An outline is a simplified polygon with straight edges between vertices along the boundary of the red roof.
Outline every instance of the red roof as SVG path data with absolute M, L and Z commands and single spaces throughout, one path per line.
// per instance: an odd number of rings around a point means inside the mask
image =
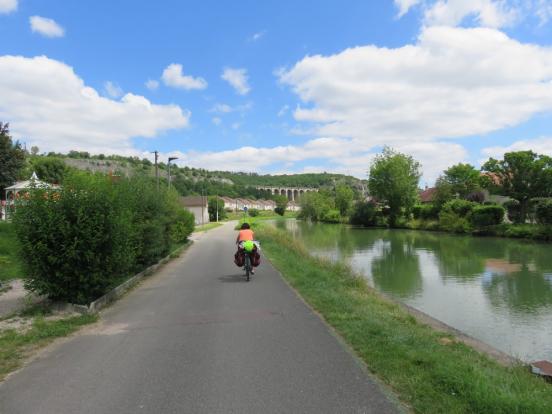
M 430 188 L 427 188 L 424 190 L 420 192 L 419 196 L 422 203 L 428 203 L 433 201 L 437 189 L 434 187 Z

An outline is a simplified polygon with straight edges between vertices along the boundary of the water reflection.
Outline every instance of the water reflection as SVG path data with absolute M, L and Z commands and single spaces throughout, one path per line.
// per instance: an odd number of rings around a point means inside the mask
M 297 237 L 315 254 L 351 263 L 354 268 L 362 272 L 375 287 L 507 352 L 529 359 L 538 357 L 552 359 L 552 257 L 550 245 L 495 238 L 479 238 L 438 233 L 379 229 L 359 229 L 348 226 L 307 223 L 299 221 L 280 221 L 274 225 L 292 232 Z

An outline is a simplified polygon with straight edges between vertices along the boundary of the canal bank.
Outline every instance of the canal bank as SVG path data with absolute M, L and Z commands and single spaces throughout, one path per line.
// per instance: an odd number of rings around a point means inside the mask
M 507 413 L 516 412 L 547 413 L 552 403 L 552 397 L 549 386 L 541 380 L 532 376 L 526 368 L 520 366 L 506 367 L 460 342 L 451 335 L 435 331 L 427 325 L 421 324 L 412 316 L 395 304 L 391 303 L 369 287 L 365 279 L 354 275 L 348 266 L 311 256 L 302 243 L 295 240 L 290 235 L 267 226 L 260 226 L 257 231 L 265 253 L 288 281 L 299 293 L 344 339 L 366 364 L 367 368 L 396 390 L 403 400 L 418 412 L 428 413 L 459 412 Z

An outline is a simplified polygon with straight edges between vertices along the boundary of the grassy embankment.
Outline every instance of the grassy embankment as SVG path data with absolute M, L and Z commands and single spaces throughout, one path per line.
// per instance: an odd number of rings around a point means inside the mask
M 17 253 L 17 246 L 15 233 L 12 223 L 0 222 L 0 282 L 23 277 L 22 276 L 22 269 Z
M 404 225 L 397 227 L 415 230 L 440 231 L 462 234 L 467 234 L 475 236 L 488 236 L 525 239 L 544 241 L 552 241 L 552 226 L 536 224 L 525 224 L 503 223 L 498 225 L 488 226 L 481 228 L 474 228 L 467 226 L 452 229 L 444 227 L 440 224 L 438 220 L 429 220 L 413 219 L 404 223 Z
M 48 312 L 41 309 L 35 309 L 20 316 L 20 318 L 27 318 L 30 325 L 29 329 L 24 330 L 18 329 L 8 329 L 0 331 L 0 382 L 8 373 L 17 369 L 22 365 L 23 361 L 37 349 L 45 346 L 57 338 L 66 336 L 74 332 L 84 325 L 92 323 L 96 321 L 98 317 L 95 315 L 85 315 L 73 316 L 62 319 L 52 320 L 48 320 Z
M 438 332 L 419 322 L 399 306 L 385 299 L 367 285 L 363 278 L 355 275 L 347 265 L 333 264 L 323 259 L 311 257 L 304 246 L 287 234 L 265 225 L 257 225 L 255 230 L 263 245 L 264 251 L 289 282 L 302 296 L 344 339 L 365 363 L 368 369 L 394 390 L 401 400 L 418 413 L 549 413 L 552 406 L 552 387 L 529 373 L 525 367 L 505 367 L 465 345 L 455 341 L 452 336 Z

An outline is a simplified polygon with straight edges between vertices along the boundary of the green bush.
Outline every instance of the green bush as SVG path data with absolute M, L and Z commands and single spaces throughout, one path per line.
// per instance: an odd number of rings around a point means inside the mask
M 193 232 L 195 225 L 195 218 L 193 214 L 189 211 L 185 209 L 181 209 L 177 211 L 176 216 L 174 221 L 171 225 L 170 233 L 171 239 L 173 243 L 183 243 L 189 236 Z
M 412 214 L 415 219 L 421 219 L 426 220 L 437 219 L 439 214 L 439 207 L 435 205 L 431 204 L 416 204 L 412 209 Z
M 444 204 L 441 211 L 452 212 L 461 217 L 465 217 L 469 215 L 475 207 L 480 204 L 473 202 L 461 199 L 454 199 Z
M 26 276 L 25 285 L 30 290 L 54 299 L 83 304 L 94 300 L 106 292 L 114 283 L 156 261 L 168 253 L 171 245 L 171 227 L 177 218 L 179 208 L 175 194 L 167 191 L 156 192 L 154 182 L 146 178 L 114 181 L 103 175 L 89 175 L 85 173 L 75 173 L 65 177 L 63 188 L 53 191 L 35 189 L 19 204 L 13 220 L 21 248 L 21 254 Z
M 466 217 L 463 217 L 456 213 L 452 211 L 447 209 L 442 211 L 439 215 L 439 226 L 442 230 L 449 231 L 457 233 L 467 233 L 471 231 L 471 227 L 470 222 Z
M 498 205 L 479 205 L 474 207 L 469 217 L 471 224 L 476 227 L 482 227 L 501 224 L 504 218 L 505 211 L 503 207 Z
M 339 210 L 335 209 L 331 209 L 327 211 L 326 211 L 323 216 L 321 221 L 331 223 L 340 223 L 341 221 L 341 217 L 342 217 Z
M 548 225 L 552 225 L 552 200 L 550 199 L 539 202 L 536 207 L 536 220 L 539 224 Z
M 258 209 L 249 209 L 248 212 L 249 216 L 254 217 L 260 216 L 259 215 L 260 213 Z
M 360 201 L 353 206 L 353 210 L 350 219 L 351 224 L 366 226 L 374 226 L 378 224 L 376 207 L 374 203 L 366 201 Z

